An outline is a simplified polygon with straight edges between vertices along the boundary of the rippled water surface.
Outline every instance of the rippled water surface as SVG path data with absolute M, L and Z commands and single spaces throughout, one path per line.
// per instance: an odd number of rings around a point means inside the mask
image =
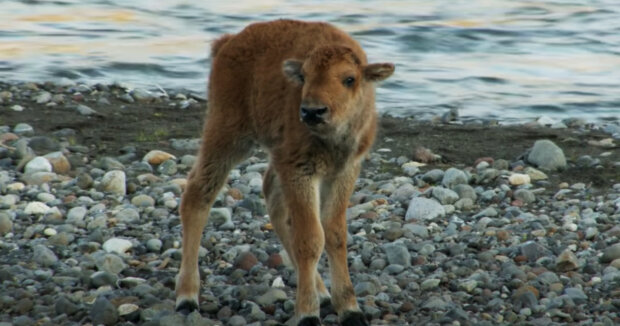
M 379 110 L 397 115 L 426 117 L 444 112 L 453 107 L 459 108 L 461 115 L 479 118 L 494 118 L 509 122 L 545 115 L 557 118 L 581 117 L 591 120 L 620 118 L 620 3 L 616 0 L 567 1 L 481 0 L 474 1 L 444 0 L 396 1 L 349 0 L 332 5 L 317 0 L 267 1 L 236 0 L 232 1 L 133 0 L 69 1 L 6 1 L 0 1 L 0 79 L 6 81 L 54 81 L 64 77 L 89 83 L 118 81 L 145 88 L 182 88 L 204 93 L 209 62 L 208 53 L 209 42 L 224 33 L 235 33 L 251 22 L 283 18 L 328 21 L 349 32 L 360 41 L 372 61 L 393 61 L 397 67 L 395 75 L 379 87 Z

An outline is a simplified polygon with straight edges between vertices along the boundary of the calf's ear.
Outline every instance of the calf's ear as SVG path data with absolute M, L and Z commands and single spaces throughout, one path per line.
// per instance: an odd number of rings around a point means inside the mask
M 304 77 L 301 70 L 303 63 L 302 61 L 295 59 L 288 59 L 283 62 L 282 67 L 282 71 L 286 78 L 297 85 L 303 85 L 304 81 Z
M 377 82 L 386 79 L 392 75 L 396 67 L 391 63 L 376 63 L 374 64 L 369 64 L 365 66 L 363 71 L 365 79 L 372 82 Z

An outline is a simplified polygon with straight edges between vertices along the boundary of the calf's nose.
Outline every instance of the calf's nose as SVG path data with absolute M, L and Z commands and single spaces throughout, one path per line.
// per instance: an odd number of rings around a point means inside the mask
M 303 105 L 300 109 L 300 114 L 301 120 L 305 123 L 309 125 L 315 125 L 323 123 L 328 111 L 327 107 L 303 107 Z

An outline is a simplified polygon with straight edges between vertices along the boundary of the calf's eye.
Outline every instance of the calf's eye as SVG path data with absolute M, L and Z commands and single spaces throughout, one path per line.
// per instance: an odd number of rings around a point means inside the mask
M 348 77 L 343 80 L 343 85 L 345 85 L 347 87 L 352 87 L 354 85 L 355 79 L 354 77 Z
M 298 79 L 302 82 L 300 83 L 304 83 L 305 79 L 303 74 L 299 74 L 298 77 Z

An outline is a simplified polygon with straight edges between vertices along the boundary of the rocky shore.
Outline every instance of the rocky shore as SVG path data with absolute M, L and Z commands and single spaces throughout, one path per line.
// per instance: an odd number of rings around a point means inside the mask
M 184 316 L 174 313 L 174 286 L 181 255 L 181 231 L 178 208 L 187 173 L 194 162 L 206 103 L 203 97 L 183 91 L 131 89 L 124 85 L 80 85 L 67 80 L 59 83 L 0 84 L 0 325 L 283 325 L 293 316 L 295 276 L 265 214 L 261 175 L 267 167 L 266 154 L 259 151 L 232 171 L 217 200 L 202 240 L 200 271 L 202 283 L 200 311 Z M 376 145 L 366 161 L 349 207 L 349 266 L 361 308 L 373 325 L 619 325 L 620 319 L 620 127 L 617 121 L 591 124 L 579 119 L 556 121 L 545 117 L 522 125 L 503 126 L 497 122 L 459 119 L 457 112 L 440 112 L 434 121 L 383 117 Z M 321 311 L 324 325 L 337 325 L 337 316 L 327 306 Z M 327 263 L 323 257 L 319 269 L 329 287 Z

